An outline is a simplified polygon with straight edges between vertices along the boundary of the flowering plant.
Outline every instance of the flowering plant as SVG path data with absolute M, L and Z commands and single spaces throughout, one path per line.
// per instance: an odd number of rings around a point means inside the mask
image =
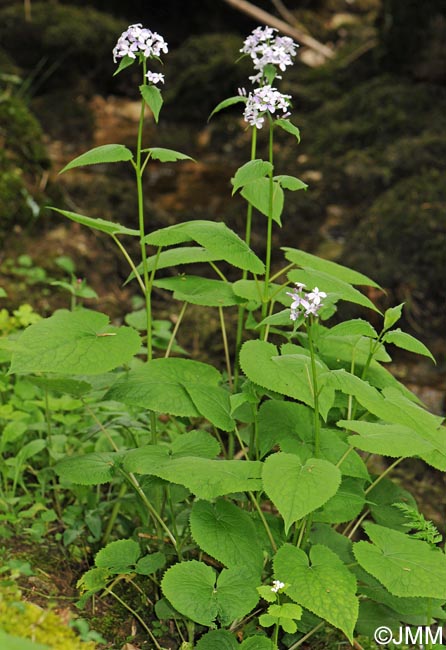
M 112 327 L 105 315 L 83 309 L 60 311 L 26 329 L 12 355 L 11 374 L 47 373 L 50 389 L 79 391 L 104 439 L 90 454 L 68 455 L 57 462 L 55 472 L 65 482 L 90 486 L 108 483 L 117 500 L 107 526 L 107 539 L 116 525 L 124 494 L 130 487 L 136 503 L 127 539 L 110 541 L 96 554 L 92 568 L 79 580 L 83 604 L 102 589 L 124 602 L 112 589 L 121 578 L 141 591 L 153 589 L 149 601 L 159 619 L 174 619 L 183 648 L 245 650 L 295 649 L 326 625 L 334 628 L 352 644 L 358 634 L 371 635 L 370 622 L 384 611 L 391 625 L 443 617 L 446 598 L 446 558 L 431 527 L 411 512 L 409 524 L 419 526 L 416 536 L 407 530 L 407 511 L 393 507 L 398 502 L 415 500 L 388 477 L 407 456 L 416 456 L 439 470 L 446 470 L 446 450 L 442 420 L 424 409 L 417 398 L 381 365 L 389 360 L 387 343 L 433 358 L 422 342 L 396 328 L 403 305 L 381 312 L 359 287 L 379 288 L 373 280 L 341 265 L 294 248 L 282 248 L 287 264 L 274 272 L 271 261 L 273 227 L 280 227 L 284 208 L 284 191 L 306 190 L 306 184 L 295 176 L 277 173 L 273 143 L 276 128 L 299 140 L 299 130 L 289 119 L 290 98 L 271 85 L 291 63 L 297 46 L 270 28 L 256 28 L 241 50 L 253 59 L 257 89 L 222 102 L 213 113 L 237 102 L 245 102 L 244 116 L 251 129 L 251 159 L 236 171 L 231 183 L 247 204 L 244 239 L 221 222 L 193 220 L 152 231 L 144 213 L 143 180 L 149 159 L 170 163 L 190 158 L 181 152 L 143 145 L 143 121 L 147 106 L 158 122 L 163 97 L 154 85 L 165 80 L 146 69 L 147 60 L 168 52 L 164 38 L 136 24 L 124 31 L 113 52 L 119 72 L 136 61 L 142 66 L 141 109 L 135 151 L 116 143 L 95 148 L 70 162 L 63 171 L 90 164 L 128 162 L 135 172 L 138 207 L 134 228 L 60 209 L 56 212 L 111 237 L 129 264 L 132 280 L 144 298 L 143 325 Z M 220 367 L 170 354 L 189 303 L 217 310 L 222 332 L 225 373 Z M 167 290 L 181 305 L 169 343 L 162 351 L 153 339 L 152 288 Z M 128 436 L 128 417 L 117 435 L 114 417 L 96 415 L 97 385 L 88 377 L 103 374 L 101 399 L 107 404 L 121 403 L 139 423 Z M 343 300 L 384 317 L 381 332 L 361 317 L 328 327 L 327 321 Z M 253 218 L 266 220 L 266 252 L 263 260 L 250 247 Z M 207 262 L 217 278 L 187 274 L 164 276 L 159 270 Z M 235 349 L 230 348 L 223 310 L 238 310 Z M 257 130 L 268 125 L 268 160 L 257 159 Z M 162 648 L 145 614 L 127 605 L 158 650 Z M 122 241 L 134 237 L 139 243 L 140 259 L 134 259 Z M 231 283 L 219 266 L 222 261 L 239 273 L 239 279 Z M 378 475 L 373 459 L 381 455 L 394 459 Z

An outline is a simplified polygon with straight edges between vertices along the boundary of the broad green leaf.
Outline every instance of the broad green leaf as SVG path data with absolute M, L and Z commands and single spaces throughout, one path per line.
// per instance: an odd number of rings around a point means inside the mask
M 126 55 L 121 59 L 118 67 L 114 73 L 113 76 L 115 76 L 128 67 L 134 63 L 136 59 Z
M 142 96 L 145 102 L 148 106 L 152 112 L 156 123 L 158 123 L 160 111 L 162 106 L 163 102 L 162 96 L 160 90 L 156 86 L 152 85 L 148 85 L 144 84 L 139 87 Z
M 177 151 L 170 149 L 158 147 L 152 147 L 150 148 L 144 149 L 141 151 L 150 153 L 150 157 L 154 160 L 158 160 L 162 162 L 174 162 L 180 160 L 190 160 L 194 161 L 194 159 L 187 155 Z
M 60 174 L 77 167 L 95 164 L 122 162 L 128 161 L 133 159 L 133 154 L 128 148 L 121 144 L 108 144 L 96 147 L 77 157 L 66 165 L 59 173 Z
M 273 171 L 273 166 L 270 162 L 259 159 L 255 159 L 248 162 L 241 166 L 236 172 L 234 176 L 231 180 L 233 187 L 233 194 L 240 188 L 245 186 L 249 183 L 258 179 L 263 178 Z
M 4 298 L 7 297 L 7 294 L 5 290 L 1 287 L 0 288 L 0 298 Z
M 403 532 L 407 532 L 407 526 L 408 520 L 404 513 L 393 505 L 397 503 L 403 503 L 416 511 L 418 507 L 414 497 L 400 485 L 389 479 L 385 478 L 377 483 L 368 493 L 367 498 L 370 511 L 374 521 L 379 525 Z
M 189 264 L 214 261 L 221 259 L 221 255 L 214 254 L 201 247 L 176 247 L 150 256 L 147 261 L 148 272 L 156 270 Z M 135 274 L 131 271 L 125 283 L 126 284 L 131 280 L 135 278 Z M 137 270 L 141 276 L 143 272 L 143 266 L 141 264 L 137 266 Z
M 342 322 L 326 331 L 326 336 L 365 336 L 374 339 L 378 338 L 377 332 L 369 322 L 359 318 Z
M 283 247 L 286 259 L 307 270 L 318 271 L 326 274 L 343 282 L 355 285 L 371 286 L 377 288 L 381 288 L 378 284 L 363 274 L 344 266 L 330 260 L 327 260 L 295 248 Z
M 131 360 L 134 355 L 139 352 L 141 343 L 138 333 L 129 327 L 111 327 L 107 316 L 100 313 L 82 309 L 76 311 L 58 310 L 51 317 L 41 320 L 27 328 L 20 337 L 18 350 L 13 353 L 10 372 L 24 374 L 40 372 L 93 375 L 109 371 Z
M 336 494 L 327 501 L 322 508 L 314 514 L 314 522 L 324 522 L 334 524 L 342 523 L 354 520 L 361 512 L 366 502 L 363 486 L 363 482 L 356 479 L 344 478 Z
M 209 500 L 223 495 L 237 492 L 258 490 L 261 486 L 261 477 L 262 463 L 255 461 L 221 460 L 213 460 L 199 457 L 183 456 L 170 456 L 168 448 L 151 445 L 133 450 L 126 454 L 124 464 L 126 471 L 141 474 L 153 475 L 173 483 L 183 485 L 200 498 Z
M 232 286 L 235 294 L 244 300 L 256 303 L 263 301 L 264 291 L 264 286 L 255 280 L 240 279 L 234 282 Z M 281 290 L 280 285 L 270 283 L 268 287 L 268 299 L 272 299 L 273 295 L 275 300 L 280 301 L 283 295 L 288 305 L 290 299 L 286 296 L 285 289 Z M 289 310 L 288 311 L 288 323 L 290 323 Z
M 363 407 L 372 412 L 381 408 L 384 400 L 380 392 L 366 381 L 350 373 L 343 369 L 329 371 L 323 378 L 326 384 L 332 386 L 335 390 L 339 390 L 344 393 L 349 395 L 353 395 Z
M 200 562 L 193 560 L 176 564 L 167 570 L 162 580 L 161 587 L 164 594 L 178 611 L 197 623 L 211 627 L 217 616 L 223 625 L 227 625 L 237 618 L 241 618 L 256 606 L 259 598 L 255 586 L 240 567 L 223 570 L 216 580 L 214 569 Z
M 271 640 L 263 636 L 257 635 L 248 638 L 243 641 L 240 647 L 240 650 L 275 650 L 273 643 Z
M 138 560 L 135 567 L 135 573 L 146 576 L 151 575 L 155 573 L 164 567 L 166 563 L 166 557 L 163 553 L 158 551 L 150 554 L 146 555 Z
M 206 458 L 213 458 L 219 454 L 221 450 L 219 442 L 207 431 L 201 429 L 199 430 L 194 430 L 183 433 L 176 438 L 170 445 L 173 456 L 177 457 L 184 456 L 198 456 Z
M 92 389 L 92 385 L 86 381 L 73 379 L 61 376 L 63 377 L 30 377 L 29 381 L 43 389 L 53 392 L 72 395 L 74 397 L 80 397 L 86 394 Z
M 284 192 L 279 182 L 273 180 L 272 195 L 272 204 L 270 196 L 271 188 L 269 178 L 260 178 L 244 186 L 240 194 L 259 211 L 263 214 L 268 217 L 270 210 L 270 206 L 272 206 L 272 211 L 271 218 L 281 226 L 281 216 L 284 205 Z
M 303 465 L 297 455 L 284 453 L 277 453 L 269 456 L 265 461 L 262 474 L 263 488 L 284 519 L 286 534 L 293 523 L 301 519 L 306 515 L 320 507 L 336 494 L 341 482 L 341 473 L 339 469 L 325 460 L 312 458 Z
M 358 615 L 358 600 L 356 596 L 356 579 L 335 553 L 325 546 L 319 545 L 313 546 L 310 552 L 311 566 L 307 555 L 300 549 L 287 544 L 280 548 L 274 560 L 274 570 L 276 578 L 290 585 L 285 591 L 293 600 L 344 632 L 351 642 L 353 638 L 353 632 Z
M 339 368 L 340 363 L 344 363 L 347 367 L 351 367 L 353 359 L 356 367 L 364 367 L 369 360 L 374 344 L 371 338 L 360 335 L 355 335 L 351 336 L 345 335 L 341 336 L 333 335 L 330 330 L 319 338 L 317 346 L 318 354 L 329 364 Z M 379 347 L 374 356 L 375 360 L 385 363 L 390 362 L 391 358 L 387 353 L 384 347 Z
M 220 259 L 224 260 L 240 269 L 249 271 L 255 274 L 263 274 L 265 269 L 264 264 L 241 238 L 223 223 L 204 220 L 196 220 L 178 224 L 154 231 L 145 238 L 145 243 L 156 246 L 171 246 L 187 242 L 194 241 L 207 250 L 212 255 L 216 255 L 215 259 Z
M 211 279 L 190 275 L 183 275 L 154 281 L 154 286 L 174 292 L 173 297 L 178 300 L 198 305 L 212 307 L 225 307 L 240 304 L 244 301 L 234 293 L 231 283 L 220 280 Z
M 225 389 L 219 386 L 191 385 L 184 384 L 184 387 L 200 414 L 214 424 L 216 427 L 225 431 L 234 431 L 235 423 L 231 415 L 230 395 Z
M 120 224 L 97 218 L 93 218 L 73 212 L 51 207 L 49 209 L 53 210 L 59 213 L 73 221 L 90 228 L 96 230 L 112 235 L 122 235 L 139 236 L 139 232 L 140 231 L 128 228 Z
M 220 629 L 218 630 L 212 630 L 203 635 L 198 642 L 195 647 L 196 650 L 238 650 L 240 647 L 236 640 L 235 636 L 226 630 Z
M 203 501 L 196 501 L 193 506 L 190 517 L 191 534 L 198 546 L 207 554 L 216 559 L 228 568 L 237 566 L 244 567 L 255 577 L 260 581 L 263 563 L 263 557 L 262 546 L 258 543 L 255 526 L 250 516 L 233 503 L 219 498 L 214 504 Z
M 287 119 L 283 118 L 279 118 L 274 121 L 274 126 L 278 126 L 285 131 L 296 137 L 298 144 L 300 141 L 300 130 L 293 124 Z
M 308 185 L 296 177 L 288 175 L 279 175 L 274 177 L 275 181 L 279 182 L 282 188 L 293 191 L 304 190 L 308 189 Z
M 364 306 L 369 308 L 376 312 L 380 313 L 378 309 L 369 298 L 356 289 L 349 283 L 336 277 L 337 276 L 321 271 L 305 269 L 303 270 L 293 270 L 288 273 L 288 277 L 290 281 L 303 283 L 306 287 L 311 288 L 317 287 L 326 293 L 332 298 L 343 300 Z
M 319 544 L 327 547 L 339 556 L 344 564 L 354 564 L 354 559 L 352 551 L 352 543 L 350 539 L 338 532 L 331 526 L 327 524 L 320 523 L 313 525 L 310 534 L 310 538 L 312 545 Z
M 112 574 L 129 573 L 133 571 L 137 562 L 141 555 L 141 550 L 139 545 L 136 541 L 129 539 L 124 539 L 111 542 L 99 551 L 95 557 L 95 563 L 96 567 L 107 569 Z
M 250 380 L 263 387 L 299 400 L 312 407 L 314 406 L 313 388 L 311 382 L 311 361 L 308 356 L 295 354 L 287 354 L 279 355 L 275 345 L 261 340 L 252 340 L 247 342 L 241 347 L 240 358 L 240 364 L 243 371 Z M 319 396 L 319 408 L 321 415 L 325 420 L 334 400 L 334 391 L 330 388 L 322 387 Z M 318 362 L 316 366 L 318 375 L 325 373 L 325 368 Z
M 384 329 L 387 330 L 394 326 L 401 317 L 404 304 L 405 303 L 401 303 L 400 305 L 392 307 L 386 310 L 384 316 Z
M 364 528 L 372 543 L 361 541 L 354 544 L 353 549 L 356 560 L 364 569 L 382 583 L 391 594 L 404 597 L 422 597 L 446 600 L 446 556 L 439 548 L 433 548 L 426 542 L 411 538 L 403 533 L 368 522 L 364 524 Z
M 402 331 L 399 328 L 397 329 L 386 332 L 383 338 L 383 341 L 394 345 L 408 351 L 428 357 L 435 363 L 435 359 L 430 351 L 423 343 L 413 336 Z
M 19 637 L 15 636 L 1 630 L 0 631 L 0 646 L 6 650 L 51 650 L 51 647 L 45 644 L 38 643 L 32 640 L 27 638 Z
M 237 95 L 239 96 L 234 96 L 226 99 L 221 102 L 214 108 L 209 117 L 208 120 L 209 121 L 213 115 L 220 111 L 233 105 L 239 103 L 245 103 L 246 105 L 247 98 L 243 96 Z
M 115 475 L 114 467 L 119 456 L 114 452 L 95 452 L 81 456 L 73 456 L 67 457 L 57 463 L 54 468 L 59 477 L 77 484 L 84 485 L 97 485 L 109 482 Z

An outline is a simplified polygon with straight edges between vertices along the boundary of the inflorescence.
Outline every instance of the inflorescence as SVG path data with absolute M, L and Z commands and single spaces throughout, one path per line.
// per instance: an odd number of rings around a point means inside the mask
M 113 51 L 113 58 L 116 64 L 118 59 L 121 59 L 127 56 L 132 59 L 136 59 L 137 55 L 141 55 L 145 58 L 159 58 L 161 54 L 168 52 L 168 45 L 162 36 L 157 33 L 145 28 L 139 23 L 130 26 L 121 34 Z M 160 82 L 164 84 L 164 75 L 148 71 L 146 76 L 150 83 L 155 84 Z
M 296 321 L 302 314 L 305 318 L 311 315 L 317 316 L 319 311 L 323 306 L 322 298 L 326 298 L 327 294 L 316 287 L 311 291 L 306 293 L 304 290 L 305 289 L 305 285 L 301 283 L 295 283 L 295 290 L 291 292 L 286 292 L 292 299 L 290 316 L 291 320 Z

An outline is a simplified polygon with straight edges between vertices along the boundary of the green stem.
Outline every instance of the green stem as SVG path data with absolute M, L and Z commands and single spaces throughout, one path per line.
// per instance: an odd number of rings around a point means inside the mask
M 136 266 L 127 251 L 123 245 L 116 236 L 117 235 L 112 234 L 111 236 L 118 247 L 131 268 L 140 287 L 144 296 L 146 293 L 146 289 L 142 279 L 138 271 Z
M 228 379 L 229 388 L 232 393 L 233 387 L 232 372 L 230 356 L 228 343 L 225 323 L 224 318 L 223 309 L 220 305 L 218 308 L 219 313 L 221 330 L 224 349 Z
M 181 309 L 180 313 L 173 329 L 165 354 L 165 358 L 168 358 L 170 354 L 172 348 L 179 328 L 185 313 L 188 303 L 184 302 Z
M 124 601 L 114 592 L 110 589 L 106 589 L 106 593 L 108 593 L 112 596 L 126 609 L 135 617 L 146 631 L 154 644 L 157 650 L 163 650 L 159 644 L 156 638 L 152 633 L 150 629 L 139 614 L 129 605 Z
M 265 273 L 262 310 L 262 319 L 266 317 L 267 311 L 270 278 L 271 266 L 272 242 L 273 203 L 274 184 L 273 175 L 273 129 L 274 129 L 272 120 L 270 118 L 269 137 L 269 161 L 271 164 L 271 169 L 269 173 L 269 201 L 267 223 L 266 257 L 265 260 Z M 261 337 L 263 339 L 263 331 Z
M 100 543 L 104 546 L 107 544 L 113 527 L 120 510 L 121 506 L 121 501 L 125 494 L 127 490 L 127 485 L 123 482 L 121 486 L 116 500 L 113 507 L 111 514 L 108 520 L 106 528 L 104 532 Z
M 308 329 L 308 336 L 310 355 L 311 363 L 312 385 L 314 401 L 314 447 L 315 457 L 319 459 L 320 453 L 320 427 L 319 404 L 319 392 L 317 378 L 316 360 L 314 348 L 313 335 L 313 329 L 315 322 L 313 321 Z
M 404 460 L 404 457 L 401 457 L 395 461 L 383 471 L 371 485 L 365 490 L 364 494 L 367 495 L 383 478 L 395 468 L 398 464 Z
M 325 621 L 323 621 L 320 623 L 311 630 L 306 634 L 297 642 L 291 646 L 288 650 L 294 650 L 299 647 L 304 643 L 315 633 L 322 627 L 325 625 Z
M 277 553 L 277 546 L 274 539 L 270 528 L 267 522 L 263 512 L 260 507 L 255 496 L 252 492 L 248 492 L 249 496 L 254 506 L 258 513 L 266 532 L 272 548 L 274 553 Z

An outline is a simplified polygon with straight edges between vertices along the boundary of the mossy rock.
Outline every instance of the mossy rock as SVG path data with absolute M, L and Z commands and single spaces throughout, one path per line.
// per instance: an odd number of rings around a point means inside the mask
M 3 647 L 23 648 L 27 650 L 33 647 L 30 643 L 27 644 L 25 640 L 31 640 L 36 642 L 36 650 L 43 646 L 49 650 L 94 650 L 97 645 L 93 642 L 82 642 L 76 635 L 72 629 L 66 626 L 55 612 L 47 609 L 43 609 L 32 603 L 23 600 L 17 588 L 13 586 L 2 586 L 0 590 L 0 635 L 0 642 L 7 634 L 13 639 L 6 637 L 6 642 L 12 645 Z M 23 643 L 19 644 L 22 639 Z
M 28 74 L 36 75 L 33 84 L 34 93 L 57 87 L 64 87 L 68 84 L 81 83 L 85 90 L 89 89 L 93 83 L 96 90 L 107 89 L 115 67 L 112 57 L 112 50 L 120 34 L 127 25 L 106 13 L 101 13 L 90 7 L 74 7 L 51 2 L 32 2 L 32 20 L 26 22 L 21 2 L 0 10 L 0 41 L 7 52 Z
M 10 96 L 0 99 L 0 137 L 5 151 L 8 151 L 8 156 L 19 164 L 26 171 L 34 171 L 38 168 L 47 168 L 49 164 L 48 156 L 43 141 L 43 133 L 40 125 L 25 103 L 19 97 Z

